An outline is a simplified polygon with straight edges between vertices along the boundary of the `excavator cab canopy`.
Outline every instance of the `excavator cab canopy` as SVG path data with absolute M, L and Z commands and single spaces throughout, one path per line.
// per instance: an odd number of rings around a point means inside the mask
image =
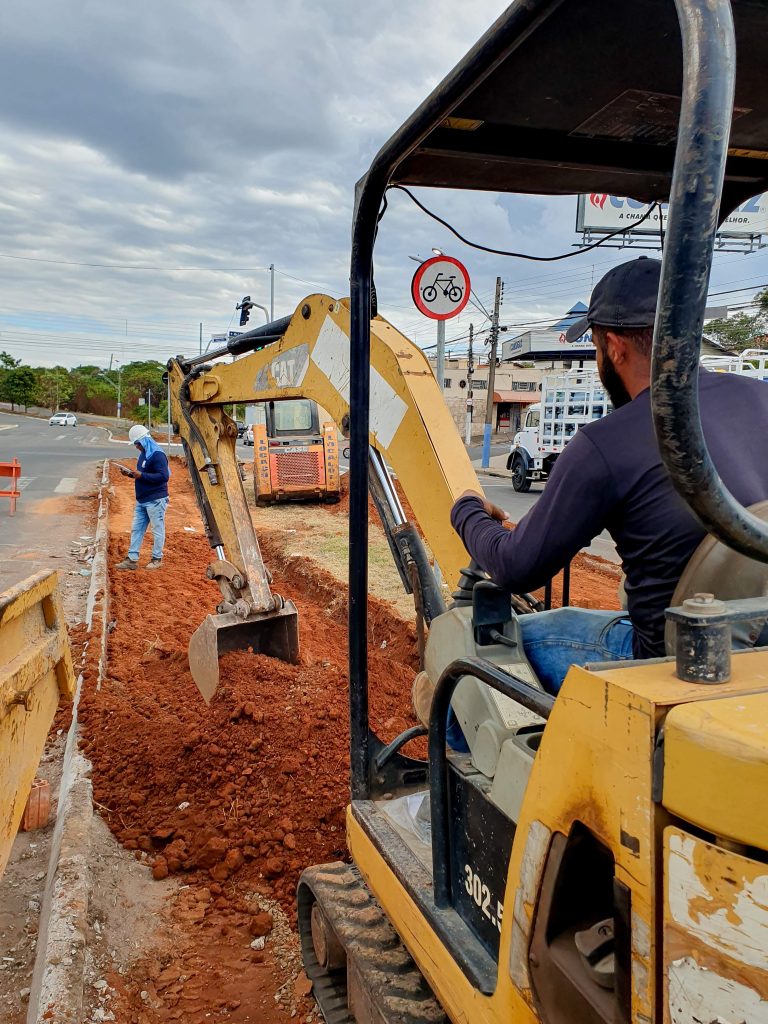
M 380 150 L 357 186 L 351 264 L 350 655 L 352 798 L 366 799 L 381 781 L 381 758 L 376 756 L 368 725 L 367 680 L 367 493 L 369 418 L 369 354 L 373 247 L 387 189 L 397 185 L 545 194 L 607 193 L 669 203 L 654 349 L 652 404 L 661 453 L 675 486 L 712 534 L 744 553 L 768 562 L 768 528 L 739 506 L 725 489 L 705 448 L 698 411 L 697 375 L 700 341 L 716 227 L 738 204 L 768 189 L 768 99 L 763 82 L 768 59 L 768 4 L 759 0 L 521 0 L 511 5 Z

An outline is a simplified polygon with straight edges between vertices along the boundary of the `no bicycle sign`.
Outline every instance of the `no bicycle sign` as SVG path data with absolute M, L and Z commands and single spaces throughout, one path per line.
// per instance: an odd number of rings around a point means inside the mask
M 465 308 L 470 296 L 470 280 L 466 268 L 455 258 L 442 255 L 429 259 L 421 264 L 414 275 L 411 287 L 413 300 L 417 307 L 425 316 L 437 320 L 445 320 L 455 317 Z

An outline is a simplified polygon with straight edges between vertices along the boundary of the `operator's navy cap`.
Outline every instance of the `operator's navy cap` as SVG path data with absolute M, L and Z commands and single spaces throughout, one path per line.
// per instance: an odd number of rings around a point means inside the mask
M 593 323 L 613 329 L 653 327 L 655 319 L 662 261 L 643 256 L 617 266 L 604 275 L 593 290 L 587 314 L 569 327 L 566 332 L 566 338 L 569 343 L 577 342 Z

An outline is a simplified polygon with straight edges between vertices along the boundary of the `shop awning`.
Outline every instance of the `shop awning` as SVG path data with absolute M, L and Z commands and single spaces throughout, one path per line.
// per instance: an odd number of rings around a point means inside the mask
M 494 404 L 532 404 L 540 401 L 541 396 L 539 391 L 532 392 L 528 391 L 514 391 L 505 390 L 501 391 L 494 391 L 494 396 L 493 400 Z

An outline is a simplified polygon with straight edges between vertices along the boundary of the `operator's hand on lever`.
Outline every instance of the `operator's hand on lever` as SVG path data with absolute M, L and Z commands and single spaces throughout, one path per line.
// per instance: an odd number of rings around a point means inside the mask
M 463 499 L 469 497 L 478 499 L 482 504 L 485 511 L 491 518 L 501 523 L 508 521 L 509 517 L 507 512 L 487 499 L 481 494 L 473 490 L 469 489 L 463 492 L 457 500 L 456 504 Z

